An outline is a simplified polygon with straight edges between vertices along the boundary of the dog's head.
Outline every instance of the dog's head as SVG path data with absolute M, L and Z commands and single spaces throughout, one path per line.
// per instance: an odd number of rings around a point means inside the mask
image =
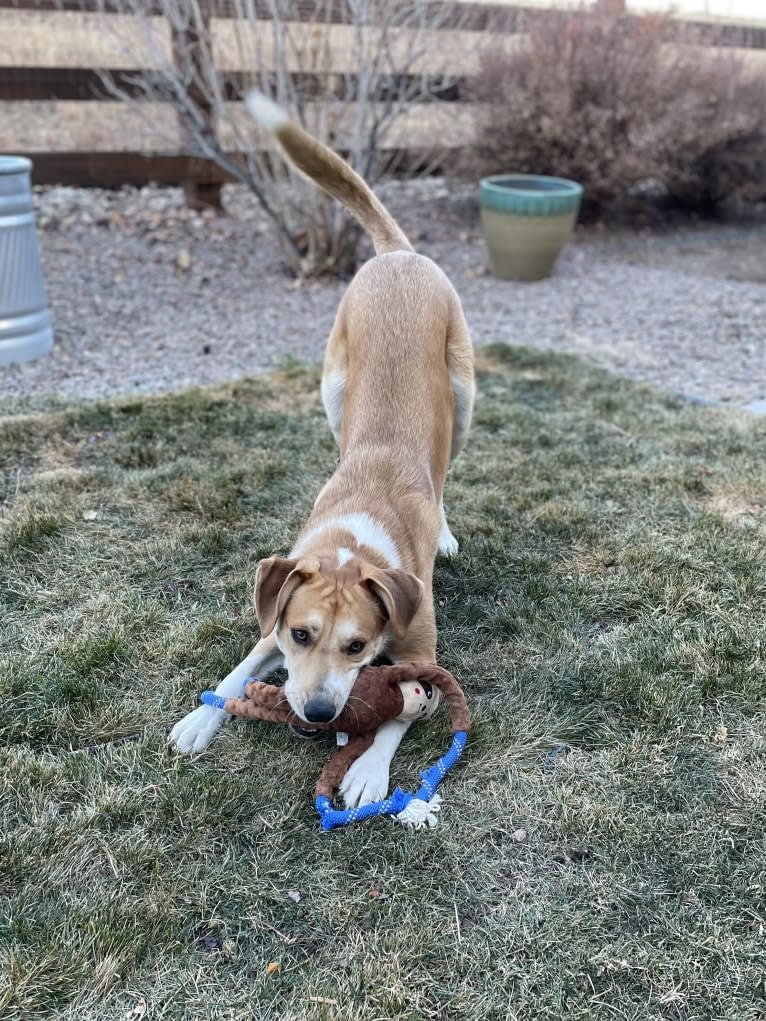
M 285 693 L 293 710 L 309 723 L 330 722 L 343 710 L 359 671 L 384 650 L 389 633 L 400 639 L 405 636 L 422 599 L 423 585 L 414 575 L 399 569 L 384 570 L 355 557 L 341 565 L 309 557 L 294 559 L 273 557 L 260 562 L 256 576 L 255 605 L 262 637 L 276 629 L 277 643 L 284 656 L 288 674 Z

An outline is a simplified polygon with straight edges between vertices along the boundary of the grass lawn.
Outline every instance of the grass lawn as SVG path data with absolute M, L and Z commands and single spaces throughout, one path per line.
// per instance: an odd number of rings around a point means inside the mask
M 250 597 L 255 566 L 261 556 L 285 551 L 337 456 L 321 411 L 316 370 L 293 366 L 270 378 L 161 398 L 69 405 L 36 415 L 15 404 L 0 421 L 3 540 L 0 567 L 0 1019 L 166 1019 L 472 1019 L 763 1019 L 766 1009 L 766 419 L 697 408 L 594 370 L 573 359 L 498 347 L 481 354 L 479 398 L 470 448 L 451 471 L 446 505 L 462 554 L 436 569 L 441 661 L 465 683 L 476 724 L 463 762 L 445 783 L 441 826 L 414 834 L 385 819 L 325 835 L 317 826 L 309 796 L 331 744 L 300 742 L 275 725 L 235 722 L 194 762 L 167 749 L 166 730 L 251 647 L 258 632 Z M 392 778 L 408 787 L 449 742 L 445 712 L 434 723 L 410 731 Z

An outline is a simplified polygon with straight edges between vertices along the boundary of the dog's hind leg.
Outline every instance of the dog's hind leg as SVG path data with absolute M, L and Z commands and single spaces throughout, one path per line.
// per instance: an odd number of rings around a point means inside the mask
M 459 300 L 455 294 L 448 324 L 446 354 L 450 382 L 454 398 L 454 413 L 450 459 L 453 460 L 465 445 L 471 421 L 475 394 L 473 346 L 468 328 Z
M 345 333 L 343 305 L 342 302 L 328 341 L 324 362 L 321 386 L 321 395 L 328 421 L 336 441 L 340 446 L 340 441 L 347 374 L 347 345 Z
M 470 336 L 459 299 L 455 297 L 449 320 L 447 335 L 447 363 L 454 400 L 454 413 L 450 457 L 452 461 L 464 447 L 470 427 L 475 393 L 473 366 L 473 348 Z M 440 503 L 441 526 L 438 546 L 439 552 L 447 556 L 455 556 L 458 551 L 458 543 L 448 525 L 442 496 Z
M 200 753 L 206 749 L 222 724 L 230 718 L 230 714 L 211 706 L 203 705 L 188 714 L 173 727 L 168 739 L 179 751 L 194 754 Z M 263 678 L 283 665 L 283 656 L 276 643 L 276 633 L 272 632 L 265 639 L 261 639 L 245 659 L 221 681 L 215 689 L 215 693 L 225 698 L 238 696 L 242 693 L 243 682 L 251 676 L 256 675 Z

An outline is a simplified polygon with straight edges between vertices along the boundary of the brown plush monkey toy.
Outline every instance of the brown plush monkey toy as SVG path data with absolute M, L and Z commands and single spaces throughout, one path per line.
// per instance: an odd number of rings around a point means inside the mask
M 329 829 L 380 814 L 391 814 L 405 824 L 417 828 L 436 825 L 441 798 L 436 792 L 437 785 L 460 756 L 467 740 L 470 719 L 464 693 L 451 673 L 433 664 L 410 662 L 384 666 L 368 666 L 361 670 L 344 709 L 333 722 L 311 726 L 345 734 L 351 739 L 336 752 L 324 769 L 316 785 L 315 803 L 323 828 Z M 421 788 L 414 794 L 405 793 L 398 788 L 384 801 L 345 811 L 335 810 L 332 797 L 352 763 L 372 745 L 377 729 L 391 719 L 411 721 L 430 718 L 438 707 L 440 693 L 444 695 L 451 713 L 453 739 L 448 753 L 421 775 Z M 223 698 L 211 692 L 204 693 L 200 700 L 234 715 L 302 726 L 306 723 L 292 711 L 282 689 L 254 678 L 245 684 L 243 698 Z

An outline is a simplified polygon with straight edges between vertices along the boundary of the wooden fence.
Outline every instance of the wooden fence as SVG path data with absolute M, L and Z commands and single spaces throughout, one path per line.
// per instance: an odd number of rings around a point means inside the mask
M 83 40 L 102 5 L 96 0 L 0 0 L 0 152 L 23 152 L 33 158 L 35 183 L 114 186 L 126 183 L 183 183 L 193 204 L 216 202 L 227 174 L 215 164 L 190 153 L 190 146 L 180 130 L 170 145 L 133 138 L 116 146 L 111 138 L 74 138 L 74 144 L 66 145 L 67 117 L 76 110 L 92 135 L 97 135 L 99 118 L 119 116 L 118 104 L 107 93 L 96 67 L 101 65 L 86 40 L 74 66 L 60 29 L 76 30 L 81 24 Z M 539 17 L 550 16 L 551 10 L 503 4 L 463 2 L 446 19 L 440 15 L 440 33 L 492 31 L 505 38 L 524 35 Z M 726 23 L 677 20 L 671 24 L 679 42 L 693 38 L 696 43 L 766 52 L 766 28 Z M 354 79 L 317 74 L 302 74 L 302 94 L 320 96 L 336 88 L 354 89 Z M 428 99 L 439 103 L 460 104 L 451 108 L 465 110 L 465 75 L 457 75 Z M 248 73 L 241 68 L 224 66 L 217 69 L 225 98 L 234 99 L 240 95 Z M 104 68 L 128 94 L 137 94 L 134 78 L 138 68 L 109 66 Z M 208 15 L 223 25 L 235 15 L 233 0 L 207 0 Z M 293 0 L 290 20 L 298 22 L 310 21 L 316 10 L 315 0 Z M 336 27 L 349 23 L 348 6 L 340 0 L 330 8 L 328 22 Z M 36 134 L 29 128 L 36 116 L 47 115 L 52 125 Z M 269 5 L 255 0 L 256 16 L 268 19 Z M 15 121 L 26 126 L 19 140 L 7 126 Z M 408 162 L 418 159 L 419 140 L 415 138 Z M 49 25 L 52 54 L 43 40 L 46 20 Z M 193 39 L 174 39 L 173 48 L 193 45 Z M 605 7 L 621 6 L 624 0 L 598 0 Z M 405 80 L 386 83 L 387 88 L 407 86 Z M 173 124 L 173 114 L 161 123 Z M 40 32 L 25 32 L 25 25 Z

